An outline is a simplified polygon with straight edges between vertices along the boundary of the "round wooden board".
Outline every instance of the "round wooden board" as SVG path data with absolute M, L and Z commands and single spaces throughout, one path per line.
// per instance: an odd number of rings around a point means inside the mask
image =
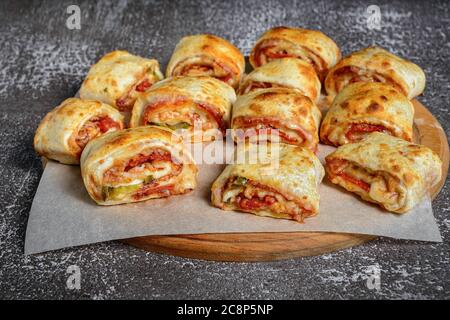
M 318 255 L 357 245 L 375 239 L 375 236 L 351 234 L 307 232 L 291 232 L 287 233 L 236 233 L 214 234 L 154 236 L 139 237 L 123 240 L 123 242 L 148 251 L 162 253 L 191 258 L 220 261 L 266 261 L 286 259 L 298 257 Z M 443 173 L 441 181 L 431 191 L 432 198 L 435 198 L 443 186 L 448 172 L 449 160 L 449 148 L 446 136 L 441 126 L 434 116 L 418 101 L 414 99 L 415 115 L 415 141 L 428 147 L 439 155 L 443 162 Z

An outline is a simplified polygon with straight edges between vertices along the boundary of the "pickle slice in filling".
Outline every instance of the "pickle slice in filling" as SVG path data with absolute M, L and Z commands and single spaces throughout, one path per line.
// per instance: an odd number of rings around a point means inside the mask
M 124 186 L 119 186 L 115 187 L 111 186 L 104 186 L 102 189 L 102 193 L 105 200 L 121 200 L 132 194 L 142 187 L 143 185 L 148 184 L 154 181 L 154 179 L 153 175 L 148 175 L 143 181 L 143 183 Z
M 240 177 L 237 177 L 235 181 L 233 183 L 234 185 L 241 186 L 245 185 L 247 183 L 248 179 L 244 177 L 238 176 Z
M 105 200 L 121 200 L 125 198 L 128 195 L 136 191 L 140 188 L 141 184 L 137 184 L 135 185 L 121 186 L 117 187 L 105 186 L 102 189 L 103 196 Z

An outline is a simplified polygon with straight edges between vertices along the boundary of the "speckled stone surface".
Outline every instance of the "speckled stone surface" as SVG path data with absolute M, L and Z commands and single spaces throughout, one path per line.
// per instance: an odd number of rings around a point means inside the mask
M 62 250 L 33 256 L 23 256 L 24 237 L 29 210 L 42 173 L 40 161 L 33 151 L 32 142 L 35 129 L 46 112 L 77 91 L 90 64 L 107 51 L 122 48 L 140 55 L 156 57 L 165 66 L 176 43 L 182 35 L 206 32 L 213 33 L 229 39 L 247 54 L 259 34 L 269 27 L 280 25 L 300 26 L 322 30 L 334 39 L 345 53 L 376 43 L 410 59 L 422 66 L 427 75 L 427 90 L 420 99 L 440 121 L 448 135 L 450 131 L 449 107 L 450 23 L 450 3 L 446 1 L 369 1 L 261 1 L 257 0 L 235 1 L 98 1 L 40 1 L 32 2 L 0 1 L 0 91 L 2 103 L 0 109 L 0 261 L 0 298 L 144 298 L 157 299 L 190 298 L 311 299 L 374 298 L 450 298 L 450 201 L 449 181 L 432 205 L 445 242 L 439 244 L 381 239 L 353 248 L 321 256 L 268 263 L 219 263 L 193 260 L 145 252 L 117 242 L 112 242 Z M 81 30 L 70 30 L 65 26 L 67 5 L 78 3 L 81 10 Z M 381 10 L 381 30 L 368 30 L 366 22 L 366 10 L 369 4 L 377 4 Z M 78 265 L 81 271 L 81 290 L 69 290 L 66 285 L 69 265 Z M 372 265 L 380 268 L 380 288 L 371 289 L 366 284 Z

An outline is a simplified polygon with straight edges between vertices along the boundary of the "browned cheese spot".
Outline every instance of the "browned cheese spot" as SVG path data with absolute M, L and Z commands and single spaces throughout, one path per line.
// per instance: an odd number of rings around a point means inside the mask
M 341 108 L 344 109 L 348 108 L 349 104 L 349 103 L 350 102 L 346 101 L 341 104 Z
M 403 176 L 404 181 L 406 185 L 411 185 L 414 181 L 415 179 L 414 175 L 413 175 L 409 173 L 405 173 Z
M 306 117 L 308 114 L 308 110 L 304 107 L 300 107 L 298 111 L 298 114 L 302 117 Z
M 255 112 L 256 113 L 262 113 L 263 109 L 261 105 L 257 103 L 251 103 L 249 107 L 250 110 Z
M 377 103 L 376 102 L 372 102 L 367 108 L 367 112 L 370 113 L 375 113 L 383 110 L 383 107 Z

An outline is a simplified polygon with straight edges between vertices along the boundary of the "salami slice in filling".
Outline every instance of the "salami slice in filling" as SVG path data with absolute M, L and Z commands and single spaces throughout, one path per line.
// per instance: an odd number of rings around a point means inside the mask
M 354 66 L 345 66 L 334 71 L 332 75 L 334 79 L 334 88 L 335 92 L 339 92 L 346 86 L 353 83 L 360 82 L 377 82 L 389 84 L 397 90 L 407 96 L 407 92 L 391 78 L 385 75 L 378 73 L 374 71 L 368 70 Z
M 122 128 L 120 123 L 116 122 L 111 118 L 107 116 L 101 116 L 99 117 L 94 117 L 90 119 L 86 122 L 83 125 L 77 133 L 75 140 L 80 149 L 80 155 L 81 152 L 89 141 L 107 132 L 112 131 L 119 130 Z
M 244 131 L 238 133 L 243 133 L 236 138 L 241 139 L 246 139 L 252 136 L 262 134 L 267 135 L 269 139 L 271 135 L 277 135 L 282 142 L 292 144 L 300 144 L 307 139 L 308 135 L 304 130 L 298 129 L 293 129 L 289 128 L 282 124 L 279 120 L 275 119 L 259 117 L 241 117 L 234 119 L 233 124 L 238 128 L 244 129 Z
M 322 77 L 325 67 L 325 63 L 322 58 L 317 55 L 307 48 L 306 47 L 302 47 L 299 49 L 292 48 L 292 45 L 280 41 L 272 40 L 268 40 L 260 43 L 255 51 L 255 61 L 258 67 L 276 59 L 289 58 L 297 58 L 305 61 L 309 63 L 315 70 L 318 75 Z
M 131 110 L 136 100 L 138 95 L 146 91 L 152 86 L 154 82 L 153 80 L 148 78 L 144 78 L 136 83 L 129 92 L 128 92 L 123 96 L 120 98 L 116 100 L 116 104 L 120 111 L 124 112 L 129 111 Z
M 174 76 L 210 76 L 215 78 L 231 86 L 235 86 L 235 78 L 239 77 L 232 71 L 224 65 L 214 61 L 209 62 L 188 64 L 187 62 L 176 67 L 173 73 Z
M 149 105 L 146 107 L 142 121 L 142 125 L 156 125 L 168 127 L 175 130 L 178 129 L 185 129 L 192 131 L 195 125 L 199 125 L 201 130 L 205 131 L 211 129 L 219 129 L 223 133 L 225 133 L 226 125 L 221 114 L 214 108 L 207 104 L 197 103 L 184 99 L 180 99 L 173 101 L 159 101 Z
M 136 201 L 142 198 L 152 195 L 159 197 L 169 196 L 173 193 L 174 185 L 171 179 L 181 173 L 183 165 L 172 158 L 171 153 L 163 149 L 154 148 L 146 152 L 142 152 L 125 161 L 118 161 L 108 170 L 103 175 L 103 180 L 104 186 L 102 190 L 105 201 L 111 200 L 116 201 L 131 197 Z
M 346 137 L 352 142 L 358 141 L 364 138 L 368 134 L 372 132 L 390 133 L 390 131 L 385 127 L 381 125 L 377 125 L 364 123 L 353 123 L 355 124 L 351 124 L 346 134 Z
M 222 201 L 226 204 L 233 207 L 238 210 L 246 212 L 271 211 L 274 215 L 287 216 L 294 220 L 302 222 L 305 217 L 312 215 L 312 213 L 307 204 L 301 204 L 284 195 L 275 189 L 254 181 L 241 177 L 231 177 L 227 182 L 222 193 Z

